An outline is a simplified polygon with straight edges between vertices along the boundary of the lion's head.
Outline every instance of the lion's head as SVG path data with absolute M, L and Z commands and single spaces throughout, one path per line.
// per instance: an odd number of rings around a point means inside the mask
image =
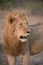
M 25 45 L 26 45 L 28 35 L 30 34 L 30 30 L 28 24 L 28 20 L 27 16 L 19 11 L 14 11 L 10 13 L 6 16 L 6 17 L 4 21 L 3 33 L 4 47 L 7 53 L 11 54 L 12 55 L 18 55 L 22 52 L 23 54 L 25 51 L 21 49 L 24 49 Z M 26 44 L 22 44 L 23 43 L 24 43 Z
M 17 39 L 23 42 L 27 41 L 27 36 L 30 34 L 30 30 L 28 24 L 28 20 L 27 16 L 23 13 L 16 11 L 18 12 L 12 12 L 8 15 L 6 21 L 7 19 L 7 23 L 9 28 L 8 29 L 10 37 L 12 34 L 13 38 L 14 36 L 18 38 Z

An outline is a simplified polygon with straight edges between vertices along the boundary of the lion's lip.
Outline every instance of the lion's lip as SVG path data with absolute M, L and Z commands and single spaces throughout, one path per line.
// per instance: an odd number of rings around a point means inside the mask
M 24 42 L 27 41 L 27 36 L 20 36 L 20 41 Z
M 23 42 L 27 41 L 27 38 L 23 39 L 20 39 L 21 42 Z

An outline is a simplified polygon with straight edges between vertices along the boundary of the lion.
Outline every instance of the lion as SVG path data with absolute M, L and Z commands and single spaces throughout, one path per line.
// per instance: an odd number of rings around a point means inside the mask
M 27 39 L 30 34 L 30 29 L 28 25 L 28 18 L 25 14 L 20 11 L 13 11 L 9 13 L 6 17 L 4 21 L 3 28 L 3 35 L 4 47 L 5 53 L 6 53 L 9 64 L 10 65 L 16 65 L 16 60 L 17 56 L 22 55 L 23 65 L 28 65 L 29 61 L 29 55 L 27 47 L 28 46 L 27 41 Z

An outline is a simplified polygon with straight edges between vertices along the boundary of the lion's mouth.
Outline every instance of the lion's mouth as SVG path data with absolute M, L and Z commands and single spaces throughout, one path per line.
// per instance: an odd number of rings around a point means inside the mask
M 27 41 L 27 36 L 20 36 L 20 41 L 23 42 Z
M 26 39 L 28 37 L 24 36 L 20 36 L 20 39 Z

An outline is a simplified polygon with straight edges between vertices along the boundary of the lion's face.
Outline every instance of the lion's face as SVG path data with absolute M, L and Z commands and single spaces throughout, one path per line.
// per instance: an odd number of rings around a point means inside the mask
M 13 29 L 14 37 L 15 35 L 18 39 L 19 40 L 22 42 L 26 42 L 27 40 L 28 35 L 30 34 L 30 30 L 28 26 L 28 21 L 24 14 L 22 14 L 17 17 L 16 15 L 15 19 L 13 16 L 13 20 L 10 20 L 14 22 L 11 23 L 11 28 Z M 11 31 L 12 31 L 12 30 L 11 29 Z
M 30 30 L 28 28 L 28 22 L 24 20 L 25 21 L 22 20 L 18 20 L 21 22 L 17 22 L 15 29 L 15 34 L 18 38 L 20 40 L 23 42 L 27 40 L 27 36 L 30 34 Z

